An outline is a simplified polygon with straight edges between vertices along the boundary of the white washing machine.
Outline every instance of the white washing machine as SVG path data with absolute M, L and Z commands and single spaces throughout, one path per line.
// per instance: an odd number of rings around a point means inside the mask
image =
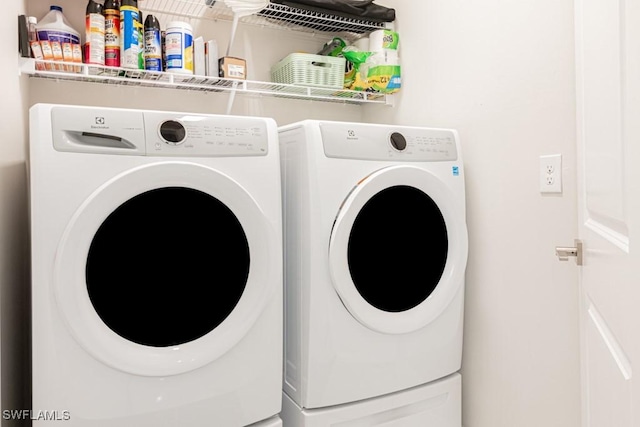
M 465 208 L 464 172 L 458 135 L 455 130 L 308 120 L 281 127 L 279 131 L 283 190 L 285 262 L 285 363 L 283 388 L 286 396 L 284 405 L 295 404 L 304 415 L 292 422 L 290 407 L 282 412 L 284 425 L 333 425 L 328 422 L 301 422 L 316 409 L 339 405 L 346 412 L 349 403 L 375 398 L 430 383 L 454 374 L 461 366 L 464 284 L 468 248 Z M 451 421 L 437 426 L 459 426 L 459 377 L 451 377 L 438 389 L 458 398 L 449 399 Z
M 281 404 L 282 350 L 282 237 L 279 157 L 276 125 L 272 119 L 38 104 L 30 110 L 30 188 L 32 247 L 32 405 L 36 427 L 69 419 L 64 425 L 88 427 L 178 427 L 277 425 Z

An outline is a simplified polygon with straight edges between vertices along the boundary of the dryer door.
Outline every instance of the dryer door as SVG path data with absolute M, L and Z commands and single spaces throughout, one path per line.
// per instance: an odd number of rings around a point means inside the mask
M 408 333 L 426 326 L 444 310 L 464 283 L 468 244 L 464 207 L 445 184 L 429 171 L 411 166 L 394 166 L 379 170 L 359 182 L 348 195 L 338 213 L 331 234 L 329 250 L 330 269 L 333 284 L 344 305 L 355 318 L 370 329 L 385 333 Z
M 68 327 L 80 345 L 97 359 L 119 370 L 139 375 L 158 376 L 174 375 L 195 369 L 209 363 L 231 349 L 246 334 L 277 290 L 279 235 L 251 196 L 235 181 L 218 171 L 191 163 L 167 162 L 135 168 L 117 176 L 90 195 L 72 218 L 58 247 L 54 276 L 55 299 Z

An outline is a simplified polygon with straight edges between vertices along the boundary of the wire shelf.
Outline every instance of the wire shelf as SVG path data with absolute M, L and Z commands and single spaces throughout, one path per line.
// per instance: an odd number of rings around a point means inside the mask
M 337 33 L 347 40 L 352 41 L 361 37 L 365 34 L 386 27 L 386 23 L 356 18 L 349 18 L 310 10 L 291 7 L 283 4 L 269 3 L 266 8 L 255 14 L 242 18 L 241 22 L 249 24 L 309 33 L 324 32 Z M 157 14 L 195 19 L 222 20 L 233 20 L 233 12 L 222 0 L 215 1 L 210 7 L 206 3 L 212 3 L 207 0 L 140 0 L 139 5 L 142 10 L 153 12 Z
M 353 104 L 373 103 L 378 104 L 388 104 L 387 95 L 377 93 L 303 86 L 287 84 L 187 75 L 99 66 L 84 64 L 47 61 L 38 61 L 22 58 L 20 69 L 21 73 L 37 78 L 61 81 L 85 82 L 107 84 L 178 89 L 205 92 L 235 92 L 241 94 L 296 99 L 316 100 L 326 102 L 335 102 Z
M 381 22 L 377 22 L 360 19 L 342 17 L 313 11 L 309 10 L 299 9 L 280 4 L 270 3 L 267 7 L 257 14 L 258 17 L 263 17 L 267 20 L 271 20 L 279 26 L 304 31 L 316 32 L 351 33 L 355 35 L 361 35 L 379 29 L 385 28 L 385 24 Z

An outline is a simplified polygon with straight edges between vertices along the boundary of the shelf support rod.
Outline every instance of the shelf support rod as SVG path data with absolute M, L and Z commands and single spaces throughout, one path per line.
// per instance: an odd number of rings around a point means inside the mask
M 232 109 L 236 94 L 238 85 L 238 82 L 234 81 L 232 84 L 232 88 L 230 92 L 229 98 L 227 106 L 226 115 L 230 115 Z
M 237 13 L 234 13 L 233 17 L 231 33 L 228 45 L 226 52 L 226 56 L 230 56 L 230 53 L 233 42 L 234 42 L 238 24 L 239 20 L 239 17 Z

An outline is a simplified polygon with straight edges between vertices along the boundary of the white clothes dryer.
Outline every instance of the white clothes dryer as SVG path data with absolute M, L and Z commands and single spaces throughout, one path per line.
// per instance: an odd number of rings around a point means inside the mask
M 244 426 L 259 422 L 276 427 L 281 406 L 282 348 L 282 240 L 279 156 L 275 121 L 265 118 L 221 116 L 184 113 L 39 104 L 30 109 L 30 189 L 32 248 L 32 396 L 34 426 L 49 425 L 50 411 L 65 411 L 66 425 L 88 427 L 159 427 Z
M 285 262 L 285 366 L 283 390 L 300 409 L 324 408 L 381 396 L 438 380 L 458 371 L 461 365 L 464 283 L 468 245 L 465 212 L 464 170 L 458 136 L 455 130 L 369 124 L 307 120 L 281 127 L 279 131 L 283 190 Z M 452 386 L 452 394 L 460 387 Z

